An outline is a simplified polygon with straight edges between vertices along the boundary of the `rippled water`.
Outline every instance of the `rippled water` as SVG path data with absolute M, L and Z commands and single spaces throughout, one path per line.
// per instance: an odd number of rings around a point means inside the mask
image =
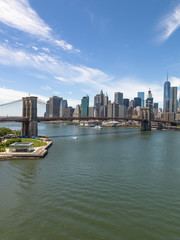
M 81 239 L 86 240 L 98 240 L 102 239 L 113 240 L 180 240 L 180 132 L 168 131 L 155 131 L 141 133 L 138 129 L 104 128 L 100 130 L 48 123 L 40 123 L 39 128 L 39 133 L 53 137 L 53 144 L 44 160 L 17 160 L 0 162 L 0 239 L 5 240 L 13 239 L 22 240 L 26 239 L 37 240 L 41 239 L 46 240 L 56 239 L 69 240 Z M 18 129 L 20 125 L 10 123 L 10 127 Z M 75 135 L 79 135 L 78 141 L 71 138 Z

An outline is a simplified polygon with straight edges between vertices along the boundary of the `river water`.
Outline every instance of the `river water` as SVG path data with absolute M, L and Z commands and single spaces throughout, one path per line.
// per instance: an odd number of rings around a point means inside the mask
M 40 123 L 39 128 L 39 134 L 51 136 L 53 140 L 53 144 L 44 160 L 16 160 L 0 162 L 0 239 L 7 240 L 108 240 L 180 240 L 180 132 L 170 131 L 163 131 L 141 132 L 137 129 L 113 128 L 105 128 L 98 130 L 91 128 L 84 128 L 53 123 Z M 20 129 L 20 124 L 11 123 L 3 125 L 16 129 Z M 79 136 L 78 141 L 71 138 L 75 135 Z

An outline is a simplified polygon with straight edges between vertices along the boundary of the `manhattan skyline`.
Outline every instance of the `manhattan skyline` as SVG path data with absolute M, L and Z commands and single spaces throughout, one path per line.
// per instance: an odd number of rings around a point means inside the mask
M 176 86 L 180 89 L 180 66 L 178 46 L 180 35 L 180 5 L 177 0 L 145 1 L 121 1 L 115 0 L 111 2 L 107 0 L 92 1 L 76 0 L 56 0 L 52 2 L 39 0 L 1 0 L 0 5 L 0 68 L 1 74 L 0 99 L 1 103 L 17 99 L 28 94 L 37 95 L 42 99 L 47 100 L 49 96 L 57 95 L 62 96 L 73 106 L 79 103 L 79 99 L 88 94 L 92 101 L 94 95 L 101 90 L 108 93 L 109 97 L 113 99 L 114 92 L 123 92 L 125 98 L 133 99 L 138 92 L 147 92 L 150 87 L 154 98 L 159 103 L 163 104 L 163 86 L 168 70 L 171 86 Z

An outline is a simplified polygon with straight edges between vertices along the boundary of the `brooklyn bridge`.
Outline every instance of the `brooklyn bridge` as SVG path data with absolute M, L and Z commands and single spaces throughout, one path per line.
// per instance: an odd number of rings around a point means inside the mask
M 78 121 L 93 120 L 106 121 L 111 120 L 120 121 L 118 120 L 133 121 L 131 120 L 139 121 L 141 124 L 141 131 L 151 131 L 151 123 L 152 121 L 157 123 L 161 125 L 162 124 L 168 123 L 171 125 L 175 126 L 179 124 L 179 122 L 175 121 L 168 121 L 156 119 L 151 120 L 151 112 L 150 108 L 143 108 L 141 111 L 141 115 L 139 118 L 125 117 L 89 117 L 85 116 L 77 117 L 38 117 L 37 114 L 37 109 L 38 104 L 43 105 L 47 103 L 35 96 L 27 96 L 29 97 L 24 97 L 21 99 L 15 101 L 2 104 L 0 104 L 0 108 L 2 106 L 7 106 L 18 102 L 22 102 L 22 116 L 20 117 L 0 117 L 0 122 L 20 122 L 22 123 L 21 134 L 25 136 L 31 137 L 34 136 L 38 136 L 38 122 L 51 121 L 67 121 L 80 120 Z

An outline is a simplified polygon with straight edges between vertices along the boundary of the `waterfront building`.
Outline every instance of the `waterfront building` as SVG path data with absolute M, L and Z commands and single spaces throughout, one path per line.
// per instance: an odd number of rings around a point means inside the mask
M 16 142 L 14 143 L 9 145 L 9 152 L 32 152 L 34 149 L 34 143 L 28 143 Z
M 114 103 L 120 104 L 121 106 L 123 103 L 123 93 L 119 92 L 115 92 L 114 97 Z
M 100 106 L 99 107 L 99 117 L 104 117 L 104 106 L 102 105 Z
M 70 107 L 66 107 L 64 110 L 64 117 L 73 117 L 74 109 L 74 107 L 73 109 L 70 105 Z
M 68 107 L 68 105 L 67 100 L 63 100 L 63 98 L 60 103 L 60 110 L 59 111 L 60 115 L 58 116 L 63 117 L 64 115 L 64 109 Z
M 175 113 L 173 112 L 166 112 L 164 113 L 163 114 L 163 120 L 168 121 L 175 121 Z
M 146 107 L 148 107 L 152 109 L 153 107 L 153 99 L 152 94 L 150 89 L 149 89 L 146 101 Z
M 134 107 L 134 100 L 131 100 L 129 104 L 129 107 L 133 109 Z
M 168 73 L 167 75 L 167 79 L 164 84 L 164 96 L 163 107 L 165 110 L 166 106 L 166 102 L 167 100 L 170 101 L 170 90 L 171 84 L 168 80 Z M 165 111 L 167 112 L 167 108 Z
M 180 122 L 180 113 L 176 113 L 175 120 L 176 121 Z
M 129 106 L 129 99 L 125 98 L 123 100 L 123 107 L 124 105 L 127 109 Z
M 107 107 L 107 117 L 110 117 L 108 118 L 113 117 L 113 104 L 111 103 L 109 103 Z
M 134 100 L 134 108 L 136 108 L 138 106 L 142 107 L 141 106 L 141 98 L 137 97 L 135 97 Z
M 107 117 L 107 106 L 104 106 L 104 117 Z
M 87 116 L 91 117 L 94 117 L 94 107 L 89 107 L 89 115 Z
M 119 117 L 123 117 L 122 118 L 126 116 L 126 108 L 127 110 L 126 106 L 120 105 L 119 106 Z
M 169 112 L 172 112 L 177 113 L 177 87 L 171 87 L 170 90 L 170 99 L 169 108 Z
M 169 112 L 170 100 L 168 99 L 166 100 L 165 109 L 164 107 L 163 112 Z
M 49 103 L 46 104 L 49 104 L 49 117 L 59 117 L 60 101 L 61 103 L 62 98 L 56 96 L 52 96 L 51 98 L 50 96 Z
M 102 90 L 101 90 L 100 94 L 95 95 L 94 100 L 94 106 L 99 106 L 97 107 L 102 106 L 104 105 L 104 99 L 105 97 Z
M 144 108 L 144 92 L 138 92 L 137 96 L 138 94 L 138 98 L 142 99 L 141 100 L 141 108 Z
M 130 118 L 132 117 L 133 112 L 133 108 L 132 107 L 128 107 L 126 111 L 126 116 Z
M 94 107 L 94 117 L 98 117 L 99 111 L 98 113 L 98 108 Z
M 46 112 L 44 113 L 44 117 L 49 117 L 49 99 L 46 104 Z
M 75 117 L 79 118 L 81 115 L 81 109 L 79 103 L 77 106 L 76 104 L 75 110 L 73 114 L 73 117 Z
M 154 103 L 154 109 L 157 109 L 158 111 L 158 103 Z
M 100 106 L 104 106 L 104 95 L 102 90 L 101 89 L 100 96 Z
M 108 104 L 108 97 L 107 92 L 104 98 L 104 106 L 107 106 Z
M 115 103 L 113 103 L 113 115 L 114 119 L 115 117 L 119 117 L 119 104 Z
M 88 116 L 89 104 L 89 96 L 85 96 L 87 97 L 83 97 L 81 101 L 81 116 Z
M 94 106 L 97 106 L 98 105 L 99 107 L 100 103 L 100 94 L 96 94 L 98 95 L 95 95 L 94 100 Z
M 136 108 L 134 110 L 136 111 L 133 113 L 139 117 L 141 116 L 141 106 L 136 106 Z
M 97 117 L 99 117 L 100 111 L 100 107 L 103 106 L 104 106 L 104 104 L 105 98 L 102 89 L 99 95 L 98 93 L 94 98 L 94 106 L 96 113 Z M 106 97 L 106 101 L 108 101 L 108 97 Z

